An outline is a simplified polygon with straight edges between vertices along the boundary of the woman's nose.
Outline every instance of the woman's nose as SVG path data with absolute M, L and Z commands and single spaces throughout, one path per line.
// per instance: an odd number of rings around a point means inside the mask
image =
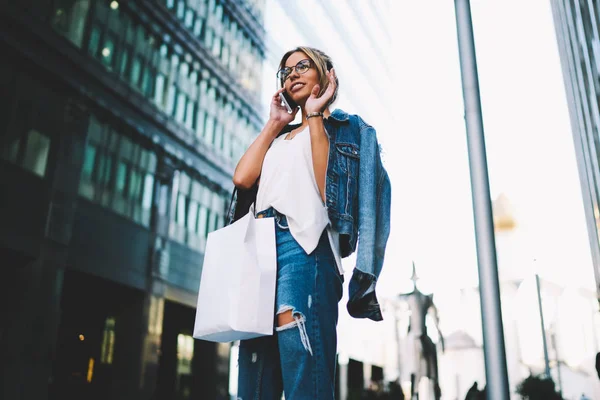
M 298 78 L 299 76 L 299 75 L 295 68 L 293 68 L 289 76 L 290 81 L 291 81 Z

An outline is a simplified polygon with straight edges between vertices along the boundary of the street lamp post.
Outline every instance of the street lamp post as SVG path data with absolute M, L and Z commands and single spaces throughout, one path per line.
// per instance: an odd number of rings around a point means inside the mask
M 540 279 L 538 274 L 536 270 L 535 276 L 537 297 L 538 301 L 538 305 L 540 317 L 541 326 L 542 334 L 542 340 L 544 356 L 545 368 L 545 377 L 551 379 L 549 363 L 548 349 L 546 336 L 545 323 L 544 319 L 542 302 L 541 293 Z
M 479 275 L 479 283 L 486 373 L 487 393 L 488 398 L 496 400 L 509 400 L 509 391 L 502 318 L 493 221 L 483 126 L 474 40 L 469 0 L 455 0 L 455 8 L 465 114 L 472 192 Z
M 558 349 L 556 341 L 556 324 L 551 324 L 550 328 L 550 332 L 551 344 L 554 350 L 555 356 L 556 367 L 557 377 L 557 382 L 560 394 L 562 394 L 563 389 L 562 384 L 562 377 L 560 363 L 560 358 Z

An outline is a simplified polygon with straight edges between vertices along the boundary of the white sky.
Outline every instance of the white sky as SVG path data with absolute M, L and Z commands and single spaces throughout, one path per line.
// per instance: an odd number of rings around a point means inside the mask
M 499 268 L 530 268 L 532 258 L 537 258 L 542 275 L 564 283 L 569 282 L 594 289 L 593 275 L 568 113 L 549 0 L 508 0 L 501 2 L 474 0 L 472 6 L 492 196 L 505 193 L 514 205 L 518 226 L 518 240 L 498 239 Z M 391 294 L 398 291 L 396 282 L 400 280 L 404 289 L 410 289 L 410 260 L 415 259 L 424 291 L 441 292 L 450 285 L 463 286 L 476 283 L 477 274 L 465 129 L 453 2 L 437 0 L 433 2 L 396 1 L 394 66 L 398 85 L 393 97 L 398 105 L 399 123 L 392 151 L 397 155 L 387 160 L 393 186 L 392 234 L 385 267 L 380 280 L 380 293 Z M 501 261 L 512 259 L 511 266 Z

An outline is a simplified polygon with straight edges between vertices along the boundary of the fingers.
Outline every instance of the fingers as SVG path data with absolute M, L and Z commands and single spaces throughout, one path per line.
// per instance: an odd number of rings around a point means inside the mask
M 335 90 L 336 86 L 335 72 L 333 67 L 330 71 L 328 71 L 329 84 L 327 90 L 327 92 L 331 93 L 332 95 Z
M 273 96 L 273 98 L 272 96 L 273 101 L 278 101 L 279 99 L 279 94 L 283 92 L 285 89 L 286 88 L 282 88 L 278 90 L 277 90 Z
M 315 97 L 318 96 L 320 89 L 320 85 L 318 84 L 316 84 L 313 88 L 311 92 L 311 96 Z

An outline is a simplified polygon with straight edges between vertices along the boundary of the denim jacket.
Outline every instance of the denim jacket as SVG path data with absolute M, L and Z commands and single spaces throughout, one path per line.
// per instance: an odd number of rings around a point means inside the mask
M 391 186 L 388 175 L 382 164 L 375 129 L 356 115 L 350 115 L 336 108 L 325 121 L 325 128 L 329 136 L 329 160 L 326 179 L 326 204 L 331 225 L 340 235 L 340 244 L 341 256 L 346 257 L 357 250 L 356 263 L 349 285 L 349 300 L 347 306 L 349 314 L 356 318 L 367 318 L 377 321 L 383 320 L 375 289 L 376 283 L 382 268 L 386 245 L 390 230 Z M 248 190 L 237 190 L 237 201 L 230 215 L 229 222 L 235 221 L 247 213 L 251 204 L 256 200 L 257 185 Z M 298 126 L 289 124 L 279 135 L 284 134 Z

